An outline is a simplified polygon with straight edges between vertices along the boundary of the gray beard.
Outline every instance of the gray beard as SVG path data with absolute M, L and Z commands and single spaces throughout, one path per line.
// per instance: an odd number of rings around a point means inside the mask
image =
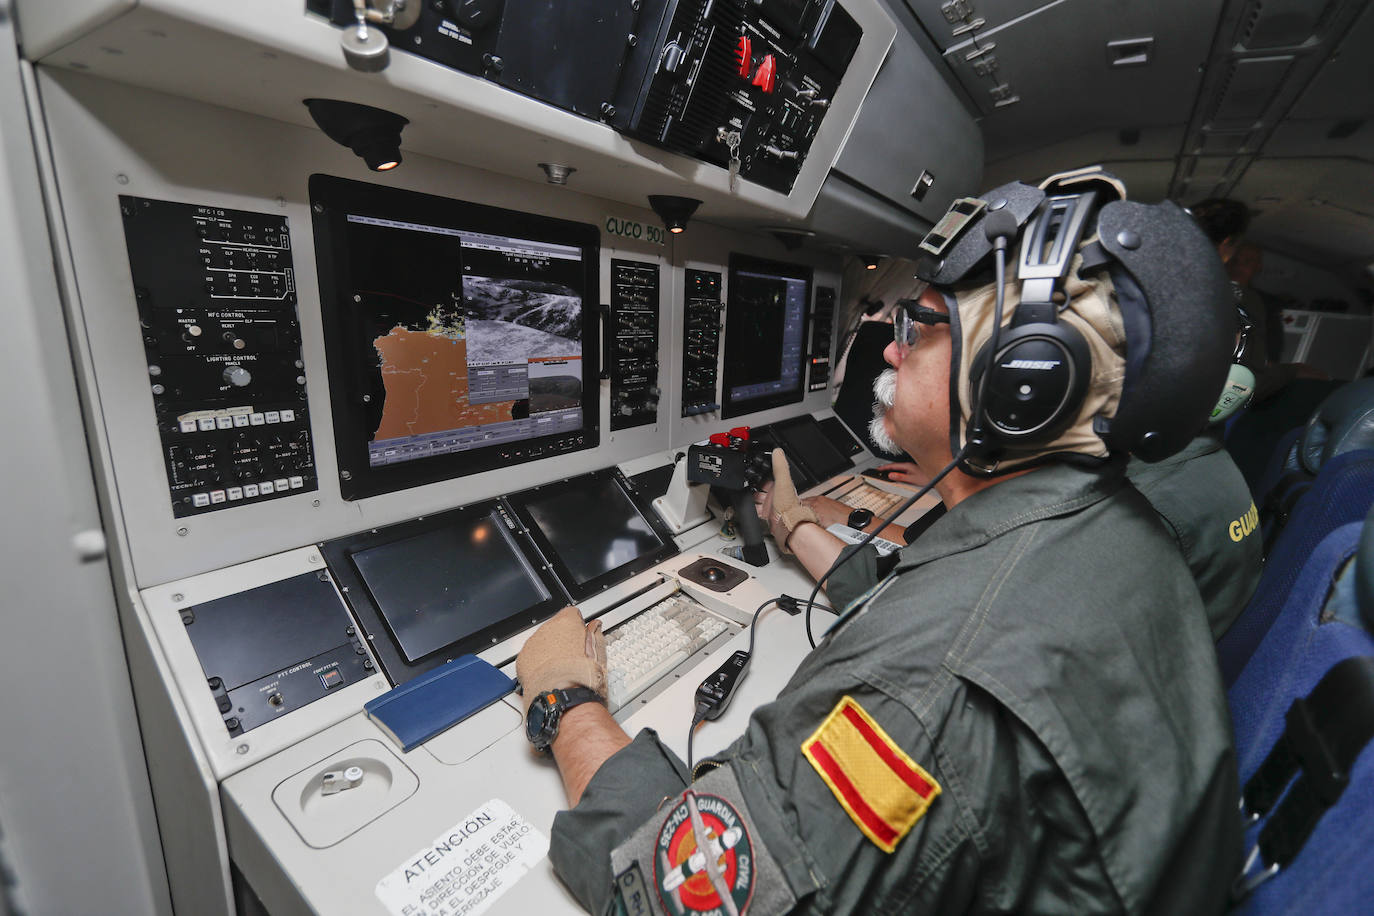
M 896 371 L 890 368 L 883 371 L 874 382 L 873 387 L 875 400 L 873 406 L 873 418 L 868 429 L 871 440 L 882 450 L 893 455 L 900 455 L 904 450 L 889 435 L 884 422 L 885 416 L 895 403 L 896 385 Z

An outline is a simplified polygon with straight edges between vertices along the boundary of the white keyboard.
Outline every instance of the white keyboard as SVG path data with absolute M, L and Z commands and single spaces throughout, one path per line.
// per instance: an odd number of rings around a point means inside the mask
M 615 712 L 655 683 L 679 664 L 730 628 L 728 623 L 712 614 L 686 596 L 679 594 L 662 600 L 607 632 L 608 704 L 611 711 Z
M 886 491 L 870 485 L 862 481 L 859 486 L 839 497 L 840 502 L 852 508 L 862 508 L 871 510 L 876 516 L 884 517 L 907 499 L 908 497 Z

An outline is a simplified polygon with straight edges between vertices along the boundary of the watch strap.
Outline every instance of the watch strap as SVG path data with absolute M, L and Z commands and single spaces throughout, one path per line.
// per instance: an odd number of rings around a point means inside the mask
M 545 714 L 544 728 L 537 736 L 527 735 L 536 749 L 542 752 L 549 749 L 558 733 L 562 718 L 570 709 L 587 702 L 607 703 L 605 698 L 592 688 L 580 685 L 567 688 L 557 688 L 544 691 L 534 701 L 542 706 Z

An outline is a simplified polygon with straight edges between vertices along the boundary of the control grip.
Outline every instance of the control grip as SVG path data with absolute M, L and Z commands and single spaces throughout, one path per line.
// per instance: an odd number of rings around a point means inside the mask
M 751 488 L 731 492 L 731 504 L 734 510 L 734 522 L 742 543 L 741 558 L 753 566 L 760 567 L 766 565 L 769 561 L 767 549 L 764 543 L 764 526 L 754 506 L 754 492 Z

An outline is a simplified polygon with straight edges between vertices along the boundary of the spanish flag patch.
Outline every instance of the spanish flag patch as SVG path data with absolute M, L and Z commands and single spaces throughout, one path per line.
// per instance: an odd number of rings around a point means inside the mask
M 801 746 L 803 753 L 862 832 L 880 848 L 889 853 L 920 819 L 941 790 L 937 782 L 898 746 L 852 697 L 845 696 L 820 726 Z

